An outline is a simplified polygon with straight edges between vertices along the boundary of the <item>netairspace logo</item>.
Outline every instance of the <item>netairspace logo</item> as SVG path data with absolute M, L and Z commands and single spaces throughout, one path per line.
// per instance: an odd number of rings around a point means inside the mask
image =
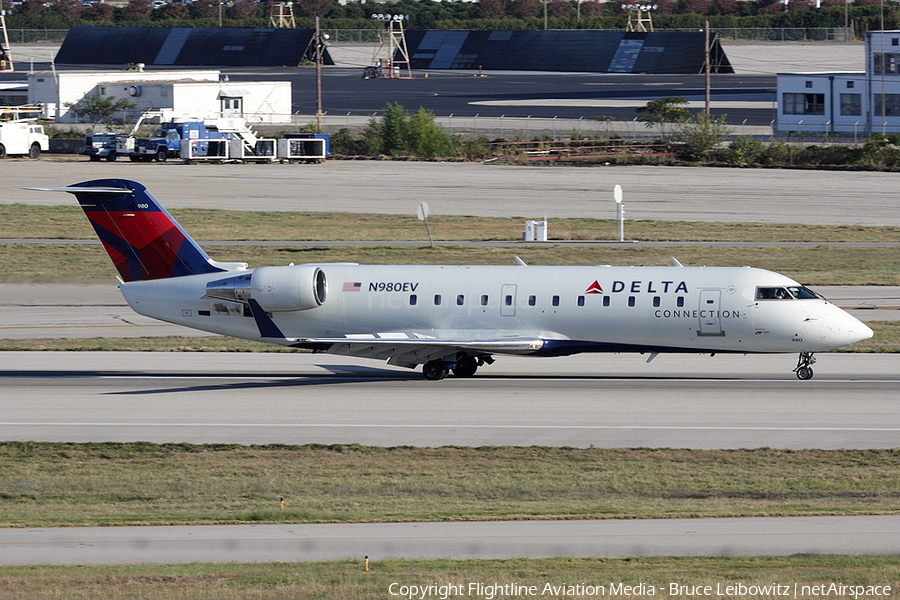
M 741 583 L 717 583 L 713 585 L 687 585 L 675 582 L 659 586 L 642 583 L 631 585 L 621 583 L 597 584 L 580 583 L 576 584 L 563 583 L 559 584 L 528 585 L 516 583 L 498 584 L 473 583 L 451 584 L 407 585 L 396 582 L 389 585 L 389 595 L 408 600 L 446 600 L 450 598 L 467 597 L 489 600 L 511 597 L 624 597 L 633 598 L 662 596 L 684 598 L 716 597 L 721 599 L 742 598 L 818 598 L 825 600 L 851 600 L 883 599 L 891 596 L 892 587 L 884 585 L 849 585 L 834 582 L 815 584 L 784 584 L 776 583 L 757 585 Z

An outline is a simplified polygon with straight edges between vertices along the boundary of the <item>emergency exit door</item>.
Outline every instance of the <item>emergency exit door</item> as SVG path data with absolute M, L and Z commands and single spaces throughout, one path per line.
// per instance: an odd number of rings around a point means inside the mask
M 698 315 L 699 319 L 699 330 L 698 335 L 705 336 L 724 336 L 725 334 L 721 325 L 721 313 L 720 308 L 721 294 L 721 290 L 701 290 L 700 295 L 700 303 Z
M 516 316 L 516 294 L 517 286 L 514 284 L 507 284 L 502 286 L 500 302 L 500 312 L 501 316 Z

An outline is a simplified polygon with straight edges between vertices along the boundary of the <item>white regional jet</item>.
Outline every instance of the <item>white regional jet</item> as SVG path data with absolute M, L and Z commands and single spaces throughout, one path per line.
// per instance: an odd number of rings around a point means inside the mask
M 426 379 L 473 376 L 480 366 L 494 362 L 494 355 L 561 356 L 584 352 L 647 352 L 651 360 L 659 353 L 799 353 L 796 375 L 805 381 L 813 376 L 814 353 L 838 348 L 872 337 L 872 329 L 787 276 L 748 267 L 684 267 L 674 259 L 670 267 L 600 266 L 527 266 L 517 258 L 518 266 L 412 266 L 330 263 L 248 268 L 246 264 L 213 262 L 142 185 L 130 180 L 102 179 L 60 188 L 28 188 L 74 193 L 120 273 L 120 290 L 131 307 L 138 313 L 170 323 L 261 342 L 344 355 L 385 360 L 390 364 L 414 368 L 422 363 Z

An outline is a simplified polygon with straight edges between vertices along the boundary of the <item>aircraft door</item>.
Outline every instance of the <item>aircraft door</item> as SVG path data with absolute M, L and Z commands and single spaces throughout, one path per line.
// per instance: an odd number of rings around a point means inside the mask
M 506 284 L 501 287 L 500 310 L 501 316 L 516 316 L 516 295 L 517 285 L 513 284 Z
M 721 290 L 701 290 L 700 294 L 699 319 L 699 326 L 698 335 L 703 336 L 724 336 L 725 334 L 721 326 L 721 314 L 720 310 Z

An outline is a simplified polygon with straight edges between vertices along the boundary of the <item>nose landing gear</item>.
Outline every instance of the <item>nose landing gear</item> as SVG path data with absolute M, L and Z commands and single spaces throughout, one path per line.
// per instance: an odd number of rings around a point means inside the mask
M 799 380 L 807 380 L 812 379 L 814 372 L 810 365 L 815 364 L 816 360 L 812 353 L 800 352 L 797 366 L 794 370 Z

